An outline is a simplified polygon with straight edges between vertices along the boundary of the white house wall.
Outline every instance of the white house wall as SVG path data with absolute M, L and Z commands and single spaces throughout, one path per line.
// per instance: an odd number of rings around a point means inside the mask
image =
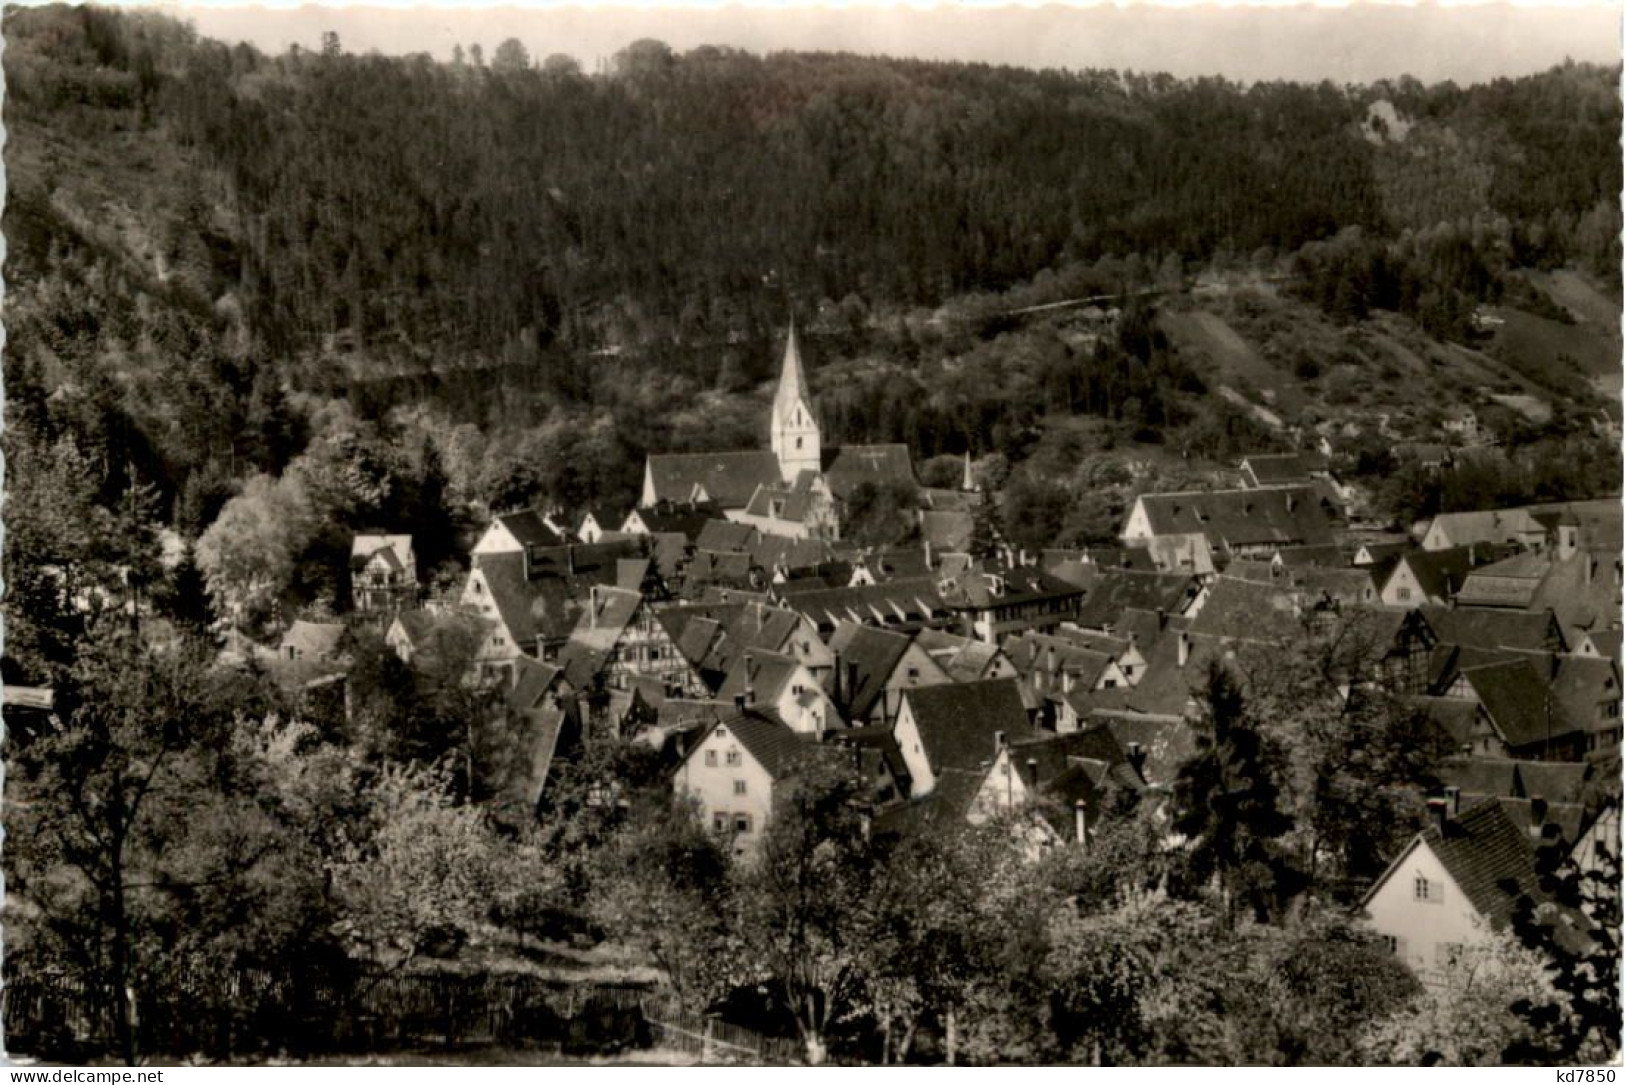
M 1448 963 L 1449 946 L 1472 947 L 1487 943 L 1490 934 L 1474 907 L 1425 843 L 1416 843 L 1390 872 L 1365 908 L 1373 931 L 1396 940 L 1395 955 L 1425 982 L 1441 983 Z M 1415 900 L 1416 877 L 1427 877 L 1430 891 L 1427 902 Z
M 714 827 L 716 815 L 726 815 L 731 833 L 734 815 L 744 814 L 750 818 L 750 829 L 735 835 L 736 852 L 750 851 L 760 838 L 771 812 L 773 779 L 724 724 L 718 726 L 688 754 L 674 777 L 674 789 L 680 799 L 685 798 L 697 805 L 702 824 L 708 831 Z M 739 765 L 728 765 L 729 752 L 738 753 Z M 738 781 L 744 782 L 744 795 L 735 794 Z M 715 765 L 706 764 L 707 752 L 715 755 Z

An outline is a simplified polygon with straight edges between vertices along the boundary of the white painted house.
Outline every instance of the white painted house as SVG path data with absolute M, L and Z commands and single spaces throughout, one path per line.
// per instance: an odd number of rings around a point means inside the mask
M 771 817 L 775 790 L 793 775 L 810 746 L 784 724 L 764 714 L 748 711 L 711 723 L 688 751 L 672 777 L 675 799 L 693 804 L 705 828 L 731 837 L 736 853 L 745 854 L 755 849 Z
M 1417 836 L 1369 890 L 1362 904 L 1370 926 L 1423 983 L 1441 987 L 1464 981 L 1477 951 L 1489 942 L 1492 932 L 1506 927 L 1520 898 L 1539 894 L 1529 833 L 1517 827 L 1497 800 L 1487 799 L 1458 814 L 1451 810 L 1456 798 L 1430 802 L 1437 822 Z

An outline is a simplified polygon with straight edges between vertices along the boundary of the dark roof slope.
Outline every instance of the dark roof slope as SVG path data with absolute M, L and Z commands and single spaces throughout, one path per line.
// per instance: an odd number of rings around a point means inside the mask
M 903 694 L 919 730 L 923 752 L 934 773 L 951 768 L 974 769 L 997 755 L 997 736 L 1002 732 L 1008 742 L 1037 734 L 1029 725 L 1016 679 L 998 679 L 984 681 L 923 687 L 908 690 Z
M 911 643 L 909 635 L 850 622 L 841 622 L 829 639 L 828 646 L 837 658 L 839 700 L 843 702 L 839 706 L 848 720 L 855 722 L 868 718 L 885 687 Z
M 1189 627 L 1193 634 L 1244 640 L 1273 641 L 1286 639 L 1299 632 L 1297 606 L 1291 594 L 1274 586 L 1221 575 L 1211 584 L 1207 598 Z
M 1145 572 L 1121 569 L 1102 569 L 1090 578 L 1075 621 L 1082 628 L 1106 629 L 1116 624 L 1126 610 L 1133 609 L 1177 615 L 1185 609 L 1198 590 L 1195 579 L 1187 574 Z
M 743 451 L 679 454 L 655 454 L 648 457 L 648 470 L 656 499 L 687 503 L 694 495 L 697 485 L 713 503 L 724 509 L 744 508 L 760 485 L 777 485 L 783 480 L 779 460 L 772 451 L 747 450 Z
M 711 723 L 689 749 L 694 748 L 708 735 L 720 727 L 727 727 L 757 762 L 777 781 L 793 775 L 812 747 L 772 713 L 760 711 L 746 711 Z
M 1426 606 L 1419 609 L 1440 643 L 1476 648 L 1533 651 L 1562 651 L 1565 647 L 1561 630 L 1550 611 L 1530 612 L 1489 608 Z
M 911 456 L 905 444 L 876 444 L 872 445 L 848 445 L 824 451 L 824 478 L 835 497 L 844 499 L 862 483 L 915 485 L 915 479 Z
M 1421 836 L 1480 914 L 1499 930 L 1509 921 L 1517 901 L 1526 896 L 1542 899 L 1534 866 L 1534 855 L 1527 831 L 1514 823 L 1497 800 L 1485 800 L 1464 811 L 1459 817 L 1447 819 L 1443 827 L 1430 827 Z M 1503 885 L 1507 882 L 1514 883 L 1510 889 Z
M 497 516 L 493 518 L 507 529 L 522 546 L 543 547 L 554 547 L 566 545 L 570 540 L 548 526 L 542 514 L 532 509 Z
M 1332 519 L 1315 488 L 1308 486 L 1286 486 L 1278 488 L 1159 494 L 1144 494 L 1141 499 L 1153 533 L 1157 536 L 1201 534 L 1214 543 L 1231 547 L 1254 546 L 1324 545 L 1334 543 Z
M 1526 659 L 1466 668 L 1462 673 L 1474 690 L 1484 710 L 1511 747 L 1520 748 L 1563 737 L 1581 729 L 1571 719 L 1551 692 L 1548 684 Z

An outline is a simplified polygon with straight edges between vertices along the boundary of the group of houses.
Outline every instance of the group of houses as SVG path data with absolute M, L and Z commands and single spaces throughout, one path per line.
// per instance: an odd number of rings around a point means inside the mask
M 1319 453 L 1248 456 L 1237 488 L 1142 495 L 1129 512 L 1117 547 L 1015 553 L 988 539 L 972 547 L 982 499 L 968 473 L 958 490 L 919 488 L 919 541 L 903 549 L 862 549 L 841 540 L 842 504 L 863 482 L 916 482 L 904 446 L 823 447 L 793 329 L 769 420 L 770 450 L 649 456 L 640 504 L 624 513 L 591 509 L 571 524 L 533 509 L 495 516 L 473 547 L 457 605 L 421 610 L 409 536 L 358 537 L 352 563 L 356 606 L 387 617 L 387 643 L 409 664 L 463 643 L 475 677 L 499 685 L 509 709 L 535 720 L 538 749 L 520 759 L 511 801 L 533 807 L 544 795 L 553 762 L 600 729 L 653 746 L 668 760 L 672 790 L 746 855 L 758 846 L 783 788 L 815 758 L 844 758 L 868 781 L 872 825 L 896 833 L 1008 818 L 1036 848 L 1088 839 L 1100 817 L 1130 795 L 1160 803 L 1196 746 L 1200 679 L 1210 661 L 1288 648 L 1319 620 L 1341 619 L 1368 638 L 1379 668 L 1362 678 L 1404 698 L 1453 750 L 1434 822 L 1369 890 L 1371 923 L 1420 974 L 1444 974 L 1483 931 L 1504 923 L 1518 894 L 1536 894 L 1532 843 L 1555 834 L 1579 856 L 1619 847 L 1621 516 L 1618 502 L 1603 501 L 1439 515 L 1418 534 L 1361 531 L 1347 521 L 1347 497 Z M 295 622 L 277 654 L 313 692 L 342 671 L 342 627 Z M 1362 695 L 1352 677 L 1341 696 Z

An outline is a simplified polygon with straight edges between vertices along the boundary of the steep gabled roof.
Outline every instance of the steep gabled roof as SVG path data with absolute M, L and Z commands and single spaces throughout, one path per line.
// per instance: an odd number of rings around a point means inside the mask
M 1459 788 L 1461 793 L 1489 797 L 1513 797 L 1519 795 L 1518 768 L 1520 763 L 1515 759 L 1475 757 L 1449 758 L 1439 764 L 1436 773 L 1442 785 Z
M 1042 600 L 1081 600 L 1085 590 L 1031 566 L 1010 567 L 991 565 L 984 567 L 974 565 L 958 575 L 944 578 L 941 585 L 942 598 L 951 608 L 986 609 Z
M 651 534 L 681 534 L 689 545 L 693 545 L 707 524 L 721 518 L 721 510 L 714 504 L 672 503 L 633 510 Z
M 799 661 L 789 656 L 759 649 L 740 651 L 717 694 L 720 700 L 733 700 L 742 695 L 751 696 L 754 703 L 770 707 L 776 705 L 785 688 L 801 669 Z
M 567 642 L 560 651 L 558 659 L 568 681 L 577 689 L 588 689 L 606 664 L 643 602 L 640 593 L 601 586 L 590 595 Z
M 721 519 L 711 519 L 702 524 L 695 545 L 697 550 L 721 553 L 748 553 L 759 535 L 757 529 L 749 525 Z
M 824 450 L 824 478 L 834 495 L 844 500 L 862 483 L 914 485 L 915 479 L 911 456 L 905 444 L 876 444 L 872 445 L 850 445 Z
M 1092 690 L 1113 661 L 1111 654 L 1085 647 L 1066 637 L 1030 632 L 1009 635 L 1005 640 L 1003 651 L 1021 676 L 1029 678 L 1039 672 L 1058 686 L 1062 675 L 1071 675 L 1082 690 Z
M 1518 901 L 1526 896 L 1543 899 L 1534 868 L 1534 855 L 1527 831 L 1516 825 L 1497 800 L 1481 801 L 1454 818 L 1446 819 L 1442 831 L 1437 825 L 1426 829 L 1418 839 L 1431 850 L 1479 914 L 1498 930 L 1506 925 Z
M 348 638 L 347 628 L 341 623 L 319 623 L 302 620 L 295 620 L 282 637 L 280 647 L 285 651 L 290 648 L 296 649 L 303 658 L 309 660 L 329 659 L 337 655 Z
M 541 548 L 565 546 L 570 541 L 547 525 L 544 517 L 539 511 L 532 509 L 495 516 L 494 521 L 502 525 L 520 545 Z
M 843 714 L 852 722 L 867 719 L 911 643 L 909 635 L 851 622 L 841 622 L 829 638 L 828 645 L 837 658 L 838 685 Z
M 1482 707 L 1470 699 L 1439 696 L 1416 695 L 1406 698 L 1406 703 L 1423 714 L 1454 747 L 1460 748 L 1470 746 Z
M 785 593 L 782 604 L 806 616 L 821 630 L 834 628 L 844 622 L 863 623 L 877 625 L 917 626 L 948 617 L 949 611 L 941 598 L 935 577 L 897 579 L 866 586 Z
M 1136 645 L 1144 655 L 1148 655 L 1152 648 L 1166 633 L 1190 629 L 1190 619 L 1164 611 L 1160 614 L 1140 608 L 1125 608 L 1112 625 L 1110 636 L 1127 639 Z
M 1088 718 L 1088 727 L 1108 729 L 1125 752 L 1136 743 L 1145 757 L 1140 769 L 1141 777 L 1149 784 L 1163 787 L 1172 786 L 1181 767 L 1197 753 L 1197 733 L 1185 717 L 1172 715 L 1153 715 L 1121 710 L 1095 710 Z
M 1571 720 L 1553 695 L 1545 678 L 1525 659 L 1466 668 L 1461 672 L 1476 693 L 1484 711 L 1511 748 L 1524 748 L 1552 739 L 1562 738 L 1582 729 Z
M 776 782 L 794 775 L 809 754 L 816 746 L 799 736 L 772 712 L 761 710 L 746 710 L 709 722 L 688 749 L 693 750 L 719 727 L 725 727 Z
M 1552 683 L 1553 692 L 1573 719 L 1591 729 L 1595 729 L 1597 722 L 1596 713 L 1599 702 L 1620 701 L 1620 674 L 1617 666 L 1611 658 L 1594 658 L 1571 655 L 1560 657 L 1557 676 Z M 1617 717 L 1610 722 L 1617 723 Z
M 831 740 L 835 742 L 878 751 L 894 779 L 902 785 L 906 794 L 909 775 L 906 762 L 896 741 L 894 729 L 881 725 L 863 727 L 842 729 L 831 733 Z
M 1426 606 L 1420 608 L 1426 621 L 1436 635 L 1439 643 L 1473 648 L 1539 651 L 1564 650 L 1565 646 L 1561 628 L 1549 611 L 1533 612 L 1489 608 Z
M 656 499 L 687 503 L 699 489 L 714 503 L 724 509 L 744 508 L 760 485 L 778 485 L 782 477 L 779 461 L 772 451 L 746 451 L 649 455 L 647 468 Z
M 1204 682 L 1210 662 L 1224 659 L 1229 650 L 1219 638 L 1182 631 L 1162 636 L 1146 655 L 1147 665 L 1139 682 L 1125 694 L 1120 694 L 1123 706 L 1148 715 L 1178 716 L 1186 714 L 1189 705 Z M 1179 662 L 1179 643 L 1182 636 L 1187 638 L 1189 653 L 1183 667 Z
M 1034 735 L 1015 679 L 996 679 L 984 681 L 921 687 L 906 690 L 903 695 L 919 731 L 922 751 L 935 774 L 947 769 L 975 769 L 997 755 L 997 737 L 1001 732 L 1008 742 Z
M 408 534 L 358 534 L 352 539 L 351 568 L 363 566 L 375 556 L 380 556 L 393 570 L 404 570 L 412 554 L 412 536 Z
M 1243 469 L 1249 472 L 1259 486 L 1268 486 L 1294 484 L 1307 484 L 1310 480 L 1310 463 L 1298 453 L 1281 454 L 1257 454 L 1246 457 L 1242 462 Z
M 1189 627 L 1193 634 L 1254 641 L 1278 641 L 1299 634 L 1298 606 L 1290 593 L 1271 584 L 1261 584 L 1222 575 L 1210 585 L 1207 599 Z
M 515 661 L 515 683 L 508 693 L 506 700 L 514 709 L 522 712 L 535 710 L 546 695 L 563 678 L 563 670 L 559 667 L 522 656 Z
M 1154 536 L 1201 534 L 1213 543 L 1231 547 L 1272 545 L 1277 546 L 1333 544 L 1332 519 L 1322 504 L 1320 493 L 1312 486 L 1285 486 L 1278 488 L 1188 492 L 1144 495 L 1139 498 Z
M 1125 611 L 1132 609 L 1176 615 L 1183 612 L 1197 593 L 1196 579 L 1188 574 L 1145 572 L 1134 570 L 1101 570 L 1092 577 L 1078 611 L 1075 623 L 1084 628 L 1106 629 L 1116 624 Z
M 1000 653 L 1000 649 L 976 639 L 934 629 L 922 629 L 915 634 L 915 642 L 956 681 L 973 681 L 983 678 Z
M 1104 771 L 1090 775 L 1096 785 L 1109 781 L 1113 785 L 1136 790 L 1144 789 L 1146 782 L 1140 771 L 1130 764 L 1126 751 L 1110 728 L 1097 727 L 1065 734 L 1031 734 L 1012 739 L 1008 748 L 1013 768 L 1022 774 L 1028 771 L 1030 762 L 1034 762 L 1040 789 L 1046 789 L 1080 760 L 1098 763 Z
M 807 539 L 761 534 L 749 543 L 747 548 L 754 563 L 765 570 L 781 570 L 792 572 L 834 564 L 834 553 L 829 541 L 818 539 Z

